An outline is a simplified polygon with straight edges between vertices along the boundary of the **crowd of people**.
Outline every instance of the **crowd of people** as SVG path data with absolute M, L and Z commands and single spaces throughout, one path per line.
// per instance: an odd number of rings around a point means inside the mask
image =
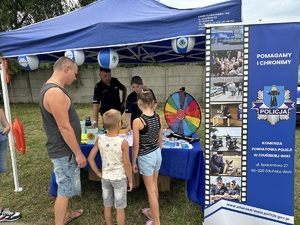
M 161 152 L 162 146 L 162 125 L 160 117 L 155 111 L 157 104 L 155 96 L 152 90 L 143 84 L 142 79 L 138 76 L 132 77 L 131 84 L 133 91 L 127 98 L 127 89 L 117 78 L 111 77 L 111 69 L 100 67 L 100 80 L 94 88 L 93 105 L 93 126 L 99 128 L 99 115 L 102 116 L 103 126 L 107 132 L 104 136 L 98 137 L 88 157 L 84 156 L 80 148 L 81 130 L 80 122 L 74 106 L 65 86 L 71 85 L 76 78 L 78 68 L 75 62 L 66 57 L 61 57 L 55 62 L 52 75 L 42 87 L 40 93 L 39 103 L 43 124 L 47 137 L 46 149 L 53 164 L 53 170 L 58 188 L 54 207 L 55 225 L 65 225 L 80 217 L 84 213 L 84 209 L 71 210 L 69 206 L 70 198 L 81 193 L 80 168 L 84 168 L 88 162 L 97 176 L 101 178 L 104 215 L 107 225 L 115 224 L 112 215 L 112 208 L 116 208 L 116 224 L 125 225 L 125 209 L 127 205 L 127 192 L 131 192 L 133 185 L 132 172 L 141 174 L 147 191 L 149 206 L 140 210 L 147 218 L 146 225 L 160 225 L 160 220 L 158 196 L 158 175 L 162 160 Z M 132 163 L 129 157 L 129 145 L 127 141 L 117 135 L 123 126 L 121 117 L 126 107 L 126 132 L 132 132 L 133 136 L 132 157 Z M 95 159 L 97 152 L 101 152 L 102 168 L 98 168 Z M 120 90 L 123 94 L 120 100 Z
M 217 52 L 213 53 L 211 59 L 211 67 L 210 65 L 211 76 L 232 76 L 243 75 L 243 59 L 242 52 L 240 51 L 235 52 L 231 51 L 227 51 L 222 54 L 222 52 L 217 53 Z

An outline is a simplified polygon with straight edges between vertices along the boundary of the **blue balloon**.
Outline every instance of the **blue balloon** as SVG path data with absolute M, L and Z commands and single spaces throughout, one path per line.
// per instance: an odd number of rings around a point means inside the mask
M 115 68 L 118 65 L 119 59 L 118 53 L 113 49 L 107 48 L 99 51 L 97 59 L 100 66 L 104 68 L 111 69 Z

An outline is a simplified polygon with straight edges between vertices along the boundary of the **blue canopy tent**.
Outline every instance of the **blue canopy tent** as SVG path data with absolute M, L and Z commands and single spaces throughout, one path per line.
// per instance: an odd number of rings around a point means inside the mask
M 0 33 L 0 49 L 4 54 L 4 58 L 13 59 L 21 55 L 37 55 L 40 61 L 55 62 L 67 49 L 84 50 L 86 54 L 86 63 L 97 63 L 97 53 L 103 48 L 112 48 L 116 50 L 119 56 L 119 64 L 142 64 L 165 63 L 188 63 L 205 61 L 205 31 L 204 24 L 241 22 L 241 0 L 220 0 L 221 3 L 215 4 L 200 8 L 182 10 L 168 7 L 154 0 L 102 0 L 61 16 L 44 21 L 19 29 Z M 172 48 L 171 40 L 184 36 L 192 36 L 196 38 L 195 46 L 191 51 L 185 54 L 176 54 Z M 5 68 L 1 71 L 1 79 L 6 116 L 11 123 L 9 102 L 5 80 Z M 15 191 L 20 191 L 18 180 L 14 150 L 13 137 L 10 132 L 9 138 L 15 182 Z
M 38 23 L 16 30 L 0 33 L 0 49 L 4 54 L 6 58 L 17 57 L 20 55 L 37 55 L 41 61 L 55 61 L 58 57 L 63 56 L 65 51 L 69 49 L 83 49 L 87 55 L 86 63 L 97 63 L 97 55 L 100 49 L 110 47 L 115 49 L 119 55 L 119 63 L 124 64 L 134 63 L 134 64 L 157 63 L 186 63 L 203 61 L 205 57 L 205 39 L 204 34 L 205 32 L 204 23 L 241 22 L 241 0 L 229 0 L 216 4 L 201 8 L 190 9 L 182 10 L 168 7 L 154 0 L 101 0 L 67 14 Z M 172 49 L 171 40 L 183 36 L 192 36 L 196 37 L 196 44 L 192 51 L 187 54 L 177 54 Z

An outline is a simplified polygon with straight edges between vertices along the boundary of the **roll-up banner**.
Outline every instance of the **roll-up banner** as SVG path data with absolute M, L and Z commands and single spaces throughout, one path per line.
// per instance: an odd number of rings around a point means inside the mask
M 296 111 L 300 32 L 300 23 L 244 24 L 238 24 L 207 25 L 206 30 L 206 68 L 205 139 L 205 160 L 206 166 L 204 224 L 209 225 L 253 225 L 294 224 L 294 167 Z

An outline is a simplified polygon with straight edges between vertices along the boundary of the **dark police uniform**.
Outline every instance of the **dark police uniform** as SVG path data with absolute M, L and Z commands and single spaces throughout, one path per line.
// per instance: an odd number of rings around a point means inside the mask
M 240 195 L 240 190 L 238 189 L 229 189 L 228 191 L 228 195 Z M 233 199 L 231 200 L 240 201 L 237 199 Z
M 140 117 L 141 113 L 142 113 L 139 108 L 137 102 L 137 94 L 134 90 L 132 93 L 128 95 L 126 102 L 126 113 L 131 113 L 131 128 L 134 119 Z M 157 103 L 157 101 L 155 96 L 152 90 L 150 89 L 151 93 L 152 91 L 153 98 L 155 103 Z
M 94 88 L 93 104 L 100 104 L 101 101 L 101 106 L 99 109 L 99 111 L 101 115 L 112 108 L 117 110 L 123 113 L 121 107 L 120 99 L 120 95 L 119 90 L 123 91 L 125 87 L 117 78 L 112 77 L 110 82 L 110 86 L 107 85 L 101 81 L 98 82 Z
M 228 189 L 224 186 L 223 185 L 220 189 L 216 186 L 213 186 L 211 189 L 211 195 L 223 195 L 228 192 Z
M 228 192 L 229 195 L 240 195 L 240 190 L 238 189 L 229 189 Z
M 211 174 L 220 173 L 221 175 L 224 171 L 225 164 L 223 160 L 223 157 L 218 155 L 219 154 L 214 154 L 211 159 L 210 164 Z

